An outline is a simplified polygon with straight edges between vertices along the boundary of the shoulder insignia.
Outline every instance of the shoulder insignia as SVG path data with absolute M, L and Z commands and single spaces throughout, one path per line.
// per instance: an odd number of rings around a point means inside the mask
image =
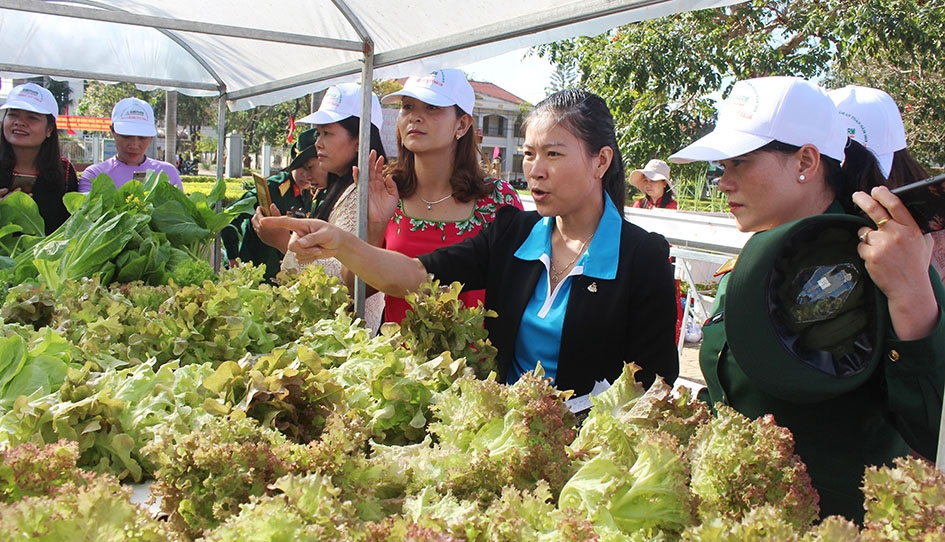
M 287 192 L 291 189 L 292 183 L 292 181 L 287 179 L 287 180 L 283 181 L 279 186 L 280 195 L 285 196 Z
M 731 271 L 734 267 L 737 261 L 737 256 L 728 260 L 723 264 L 719 268 L 713 276 L 716 277 L 723 275 Z

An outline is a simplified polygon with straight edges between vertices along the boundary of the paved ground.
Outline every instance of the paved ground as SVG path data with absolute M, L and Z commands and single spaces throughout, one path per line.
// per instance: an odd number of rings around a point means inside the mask
M 698 361 L 699 348 L 701 345 L 701 343 L 685 343 L 680 359 L 680 377 L 692 382 L 699 384 L 704 385 L 705 381 L 701 372 Z

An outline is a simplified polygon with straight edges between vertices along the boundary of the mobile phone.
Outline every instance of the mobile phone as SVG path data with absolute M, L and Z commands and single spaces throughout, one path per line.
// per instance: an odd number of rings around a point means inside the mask
M 891 192 L 899 197 L 909 210 L 923 232 L 928 233 L 945 229 L 945 173 L 936 176 L 892 189 Z
M 270 207 L 272 201 L 271 196 L 267 182 L 265 178 L 257 174 L 253 173 L 253 177 L 256 188 L 256 196 L 258 204 L 261 208 L 263 216 L 271 216 Z
M 36 175 L 14 174 L 13 177 L 10 190 L 12 191 L 18 188 L 24 193 L 31 194 L 37 177 Z
M 147 175 L 147 171 L 137 171 L 133 172 L 133 180 L 139 180 L 143 181 L 146 177 Z

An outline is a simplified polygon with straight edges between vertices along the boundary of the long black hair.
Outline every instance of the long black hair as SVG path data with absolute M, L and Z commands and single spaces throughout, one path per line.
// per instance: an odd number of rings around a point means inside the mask
M 602 177 L 602 190 L 607 193 L 622 215 L 626 199 L 626 186 L 625 169 L 616 138 L 613 116 L 603 99 L 592 93 L 583 90 L 567 89 L 552 94 L 537 104 L 522 124 L 523 135 L 529 124 L 542 115 L 549 114 L 562 126 L 583 141 L 589 154 L 597 154 L 603 147 L 610 147 L 613 151 L 613 158 L 609 167 Z
M 674 201 L 675 197 L 674 191 L 667 182 L 663 195 L 655 202 L 655 206 L 659 208 L 665 208 Z
M 41 145 L 36 159 L 39 176 L 33 192 L 53 192 L 62 195 L 66 190 L 66 179 L 64 163 L 61 158 L 56 118 L 52 115 L 46 113 L 47 126 L 52 128 L 51 135 L 45 139 Z M 0 129 L 0 187 L 11 187 L 15 160 L 13 147 Z
M 928 170 L 917 161 L 906 148 L 895 151 L 891 168 L 890 174 L 887 180 L 886 185 L 891 188 L 895 188 L 921 180 L 925 179 L 931 176 Z
M 324 200 L 319 205 L 312 216 L 327 221 L 339 197 L 353 182 L 353 167 L 357 166 L 358 158 L 357 153 L 353 160 L 346 169 L 344 174 L 340 176 L 329 172 Z M 359 134 L 360 121 L 359 117 L 352 116 L 337 122 L 353 138 L 357 141 Z M 372 122 L 371 126 L 370 149 L 376 151 L 377 155 L 387 158 L 378 128 Z

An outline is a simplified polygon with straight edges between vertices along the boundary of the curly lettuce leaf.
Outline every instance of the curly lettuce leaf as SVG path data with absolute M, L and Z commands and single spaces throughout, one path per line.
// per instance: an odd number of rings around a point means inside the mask
M 642 430 L 631 453 L 606 450 L 584 463 L 562 488 L 559 498 L 559 508 L 573 508 L 583 512 L 595 528 L 617 531 L 626 535 L 642 535 L 649 537 L 671 533 L 677 535 L 692 524 L 694 515 L 693 499 L 688 486 L 688 466 L 675 438 L 667 433 Z
M 754 508 L 769 503 L 777 507 L 785 521 L 799 529 L 807 528 L 817 519 L 819 511 L 819 496 L 813 487 L 805 464 L 794 452 L 794 440 L 790 431 L 777 425 L 770 414 L 752 421 L 726 405 L 716 405 L 717 416 L 697 431 L 690 441 L 688 453 L 691 460 L 691 491 L 700 498 L 699 515 L 703 520 L 719 515 L 738 520 Z
M 932 464 L 916 457 L 895 458 L 893 466 L 867 467 L 863 480 L 863 490 L 865 498 L 864 536 L 889 540 L 932 540 L 945 538 L 945 475 Z

